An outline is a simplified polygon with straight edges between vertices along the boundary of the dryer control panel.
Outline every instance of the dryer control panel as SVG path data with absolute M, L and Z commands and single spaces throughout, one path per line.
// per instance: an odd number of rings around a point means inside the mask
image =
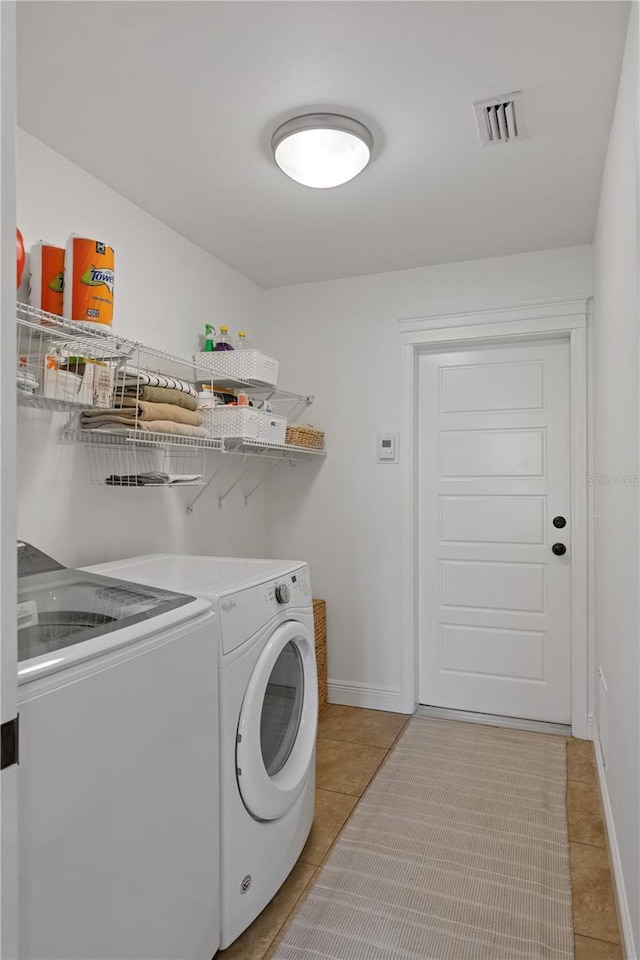
M 308 570 L 301 570 L 280 578 L 265 586 L 265 597 L 268 603 L 274 602 L 281 607 L 290 604 L 299 606 L 306 605 L 311 602 L 311 590 Z
M 311 608 L 312 598 L 309 568 L 305 565 L 290 573 L 285 574 L 267 583 L 242 590 L 221 598 L 220 603 L 220 619 L 223 653 L 227 654 L 236 649 L 248 640 L 277 614 L 284 613 L 289 609 Z

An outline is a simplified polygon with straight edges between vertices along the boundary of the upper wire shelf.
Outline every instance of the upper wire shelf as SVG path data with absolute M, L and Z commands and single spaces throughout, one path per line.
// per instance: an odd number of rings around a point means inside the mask
M 185 358 L 119 335 L 110 328 L 99 324 L 88 324 L 72 321 L 59 315 L 48 313 L 25 303 L 17 302 L 17 321 L 23 335 L 33 338 L 51 339 L 59 343 L 66 340 L 82 342 L 84 354 L 98 358 L 105 356 L 119 360 L 121 365 L 129 363 L 138 368 L 165 376 L 176 377 L 197 383 L 211 384 L 234 389 L 247 389 L 262 405 L 267 401 L 278 405 L 277 412 L 292 420 L 305 408 L 313 402 L 314 396 L 290 392 L 257 380 L 229 377 L 226 372 L 217 372 L 211 359 L 212 353 L 203 354 L 204 358 L 200 363 L 198 354 Z
M 29 393 L 19 389 L 17 392 L 17 403 L 20 406 L 57 412 L 70 412 L 87 409 L 88 404 L 84 402 L 80 402 L 76 400 L 45 396 Z
M 83 343 L 83 353 L 92 356 L 107 355 L 120 360 L 122 365 L 128 362 L 134 367 L 165 376 L 179 378 L 194 382 L 211 382 L 211 373 L 207 367 L 202 366 L 192 357 L 188 359 L 119 335 L 110 328 L 104 328 L 99 324 L 85 324 L 43 311 L 24 303 L 17 302 L 17 318 L 19 327 L 31 337 L 39 337 L 45 340 L 52 339 L 58 342 L 68 339 Z

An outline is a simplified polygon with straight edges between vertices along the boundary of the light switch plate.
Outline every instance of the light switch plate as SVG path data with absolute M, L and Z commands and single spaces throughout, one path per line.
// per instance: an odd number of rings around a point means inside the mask
M 377 435 L 377 463 L 398 463 L 398 435 L 386 433 Z

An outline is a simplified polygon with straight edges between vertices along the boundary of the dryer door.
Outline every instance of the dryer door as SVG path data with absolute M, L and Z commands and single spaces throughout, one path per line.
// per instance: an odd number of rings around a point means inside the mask
M 236 752 L 237 779 L 243 801 L 249 813 L 257 820 L 274 820 L 284 815 L 301 793 L 314 760 L 318 704 L 316 662 L 313 636 L 301 622 L 291 620 L 280 624 L 267 642 L 253 670 L 242 705 L 238 728 Z

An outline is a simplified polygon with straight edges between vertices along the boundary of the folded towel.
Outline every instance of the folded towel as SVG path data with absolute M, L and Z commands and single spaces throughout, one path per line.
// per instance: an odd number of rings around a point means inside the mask
M 145 385 L 125 386 L 122 392 L 124 396 L 131 396 L 141 400 L 159 403 L 166 403 L 173 404 L 194 411 L 197 409 L 197 399 L 189 394 L 173 388 L 158 387 Z
M 197 398 L 197 391 L 193 385 L 178 378 L 170 377 L 145 371 L 141 371 L 134 369 L 129 369 L 120 372 L 117 378 L 116 387 L 119 388 L 140 385 L 146 385 L 174 389 Z
M 123 407 L 83 411 L 82 416 L 83 420 L 86 424 L 92 418 L 97 418 L 101 420 L 112 417 L 117 418 L 116 422 L 130 422 L 133 426 L 136 422 L 164 420 L 194 426 L 200 426 L 203 422 L 202 414 L 196 411 L 191 411 L 172 404 L 160 403 L 138 400 L 131 397 L 123 397 L 122 401 Z
M 195 475 L 172 475 L 160 472 L 149 472 L 145 473 L 130 475 L 111 475 L 104 480 L 107 485 L 120 486 L 172 485 L 189 484 L 200 481 L 202 478 L 201 474 Z
M 139 422 L 134 427 L 134 421 L 126 417 L 122 417 L 112 414 L 105 417 L 96 416 L 87 418 L 86 414 L 95 411 L 85 411 L 80 416 L 80 426 L 84 429 L 102 430 L 111 433 L 122 433 L 149 432 L 204 439 L 210 439 L 209 431 L 205 427 L 194 426 L 163 420 Z M 123 409 L 120 413 L 127 413 Z
M 160 402 L 147 401 L 125 396 L 122 400 L 122 408 L 137 410 L 138 420 L 146 421 L 155 420 L 169 420 L 194 426 L 201 426 L 204 418 L 200 412 L 186 409 L 178 405 Z

